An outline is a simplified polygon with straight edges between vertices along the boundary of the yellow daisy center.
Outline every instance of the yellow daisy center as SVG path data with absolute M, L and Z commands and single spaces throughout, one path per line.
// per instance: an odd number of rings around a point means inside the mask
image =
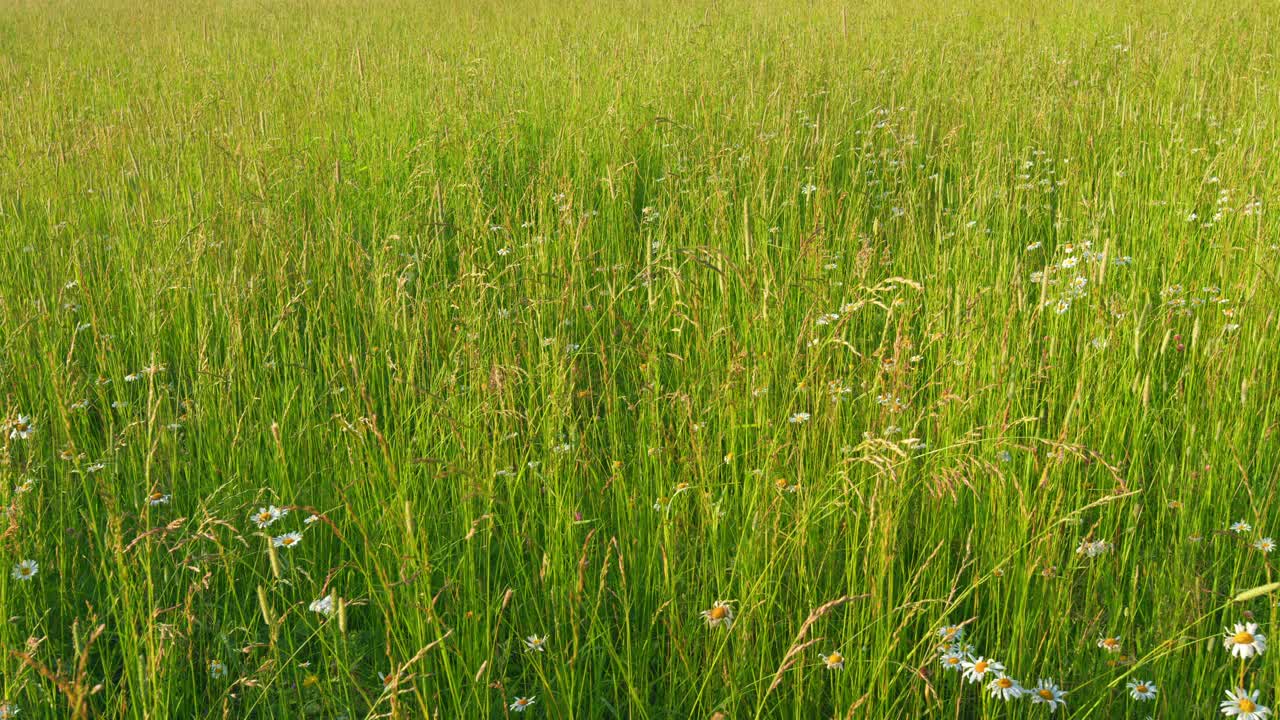
M 946 659 L 949 665 L 955 665 L 960 663 L 960 659 L 957 657 L 950 657 Z
M 1233 642 L 1242 645 L 1250 644 L 1254 642 L 1254 635 L 1248 632 L 1240 632 L 1233 636 Z
M 1144 694 L 1148 692 L 1148 688 L 1145 684 L 1140 684 L 1135 687 L 1135 689 L 1138 693 L 1142 693 Z
M 525 706 L 529 704 L 528 700 L 524 698 L 517 699 L 515 704 L 519 706 Z
M 268 512 L 262 512 L 257 516 L 259 521 L 263 521 L 264 522 L 269 520 L 272 518 L 272 514 Z
M 827 657 L 827 662 L 830 664 L 837 664 L 842 662 L 843 658 L 840 653 L 836 652 Z
M 1248 698 L 1241 698 L 1238 702 L 1238 706 L 1241 711 L 1247 713 L 1253 712 L 1256 708 L 1256 704 Z
M 1006 677 L 1002 677 L 997 680 L 997 685 L 1002 688 L 1006 689 L 1012 687 L 1013 683 L 1012 680 Z M 1046 690 L 1041 692 L 1047 692 Z
M 980 674 L 985 673 L 988 667 L 988 663 L 985 661 L 979 661 L 973 667 L 974 671 Z
M 282 545 L 293 545 L 296 540 L 291 537 L 285 537 L 282 541 Z
M 1039 689 L 1037 692 L 1040 697 L 1046 700 L 1052 700 L 1054 696 L 1052 692 L 1048 689 Z
M 717 620 L 723 619 L 727 614 L 727 608 L 724 606 L 715 606 L 710 610 L 709 615 L 710 618 Z

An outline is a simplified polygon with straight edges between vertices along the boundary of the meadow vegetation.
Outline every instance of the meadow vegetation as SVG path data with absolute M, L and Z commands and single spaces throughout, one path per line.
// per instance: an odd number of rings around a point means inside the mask
M 1280 10 L 1274 2 L 863 2 L 494 0 L 0 0 L 0 718 L 721 718 L 1262 718 L 1275 701 L 1280 667 L 1264 646 L 1277 618 L 1272 569 L 1280 451 Z

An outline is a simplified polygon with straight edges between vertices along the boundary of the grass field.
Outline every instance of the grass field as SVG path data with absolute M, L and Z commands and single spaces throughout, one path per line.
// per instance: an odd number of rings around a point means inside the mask
M 1260 645 L 1277 620 L 1273 573 L 1280 435 L 1280 6 L 1273 2 L 854 2 L 497 0 L 0 0 L 0 566 L 0 718 L 719 718 L 1211 718 L 1228 711 L 1252 720 L 1277 701 L 1280 666 Z M 1000 698 L 999 674 L 978 658 L 995 658 L 1017 682 Z

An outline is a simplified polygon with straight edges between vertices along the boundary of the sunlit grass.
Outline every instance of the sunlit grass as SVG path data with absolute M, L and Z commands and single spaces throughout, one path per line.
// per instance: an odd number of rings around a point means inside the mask
M 1272 525 L 1280 463 L 1280 15 L 1265 3 L 961 3 L 585 2 L 15 0 L 0 4 L 0 505 L 0 718 L 320 717 L 809 718 L 1203 717 L 1275 703 L 1280 670 L 1264 647 L 1275 620 Z

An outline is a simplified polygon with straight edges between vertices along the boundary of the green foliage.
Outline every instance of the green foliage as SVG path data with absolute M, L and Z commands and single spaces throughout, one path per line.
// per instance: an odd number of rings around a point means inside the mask
M 1258 548 L 1276 501 L 1280 418 L 1280 13 L 1267 3 L 1125 3 L 652 1 L 18 0 L 0 5 L 0 394 L 5 427 L 0 472 L 0 696 L 28 718 L 505 718 L 516 697 L 536 696 L 528 718 L 1042 717 L 1045 705 L 1002 703 L 939 665 L 939 629 L 952 624 L 1026 685 L 1051 677 L 1067 690 L 1068 718 L 1211 717 L 1227 688 L 1256 686 L 1273 703 L 1280 670 L 1269 655 L 1238 663 L 1222 648 L 1222 626 L 1276 619 L 1271 556 Z M 1140 677 L 1161 687 L 1151 704 L 1130 699 L 1124 683 Z M 711 626 L 700 614 L 727 600 L 733 622 Z M 289 511 L 260 529 L 253 516 L 272 505 Z

